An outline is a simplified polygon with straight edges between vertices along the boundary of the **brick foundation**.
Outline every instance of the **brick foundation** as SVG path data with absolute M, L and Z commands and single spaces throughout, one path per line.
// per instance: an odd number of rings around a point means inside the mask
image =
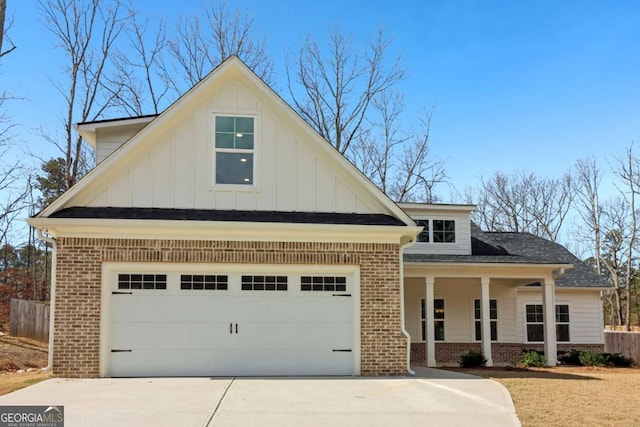
M 505 365 L 517 363 L 521 358 L 523 351 L 528 350 L 544 351 L 544 344 L 497 343 L 492 343 L 492 358 L 495 365 Z M 457 366 L 460 356 L 470 350 L 481 351 L 481 343 L 455 343 L 435 342 L 436 352 L 436 361 L 438 366 Z M 561 354 L 573 349 L 587 351 L 604 352 L 604 344 L 558 344 L 558 353 Z M 425 343 L 411 343 L 411 363 L 417 365 L 425 365 Z
M 370 376 L 389 375 L 403 375 L 406 371 L 406 338 L 400 333 L 399 266 L 398 244 L 355 243 L 261 242 L 202 241 L 82 238 L 62 238 L 57 239 L 57 259 L 53 370 L 57 376 L 76 378 L 99 376 L 99 364 L 101 273 L 102 262 L 234 263 L 261 264 L 303 264 L 360 265 L 361 337 L 361 374 Z

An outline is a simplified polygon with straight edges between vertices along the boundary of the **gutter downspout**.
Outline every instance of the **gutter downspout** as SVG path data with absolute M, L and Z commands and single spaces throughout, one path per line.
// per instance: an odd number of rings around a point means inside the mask
M 56 267 L 57 263 L 56 256 L 56 241 L 54 238 L 45 236 L 41 229 L 37 229 L 38 238 L 52 245 L 51 283 L 50 298 L 50 309 L 49 332 L 48 364 L 43 370 L 43 372 L 49 372 L 52 370 L 53 362 L 53 344 L 54 330 L 55 308 L 56 275 Z
M 415 236 L 405 243 L 400 245 L 399 254 L 400 269 L 399 273 L 400 283 L 400 304 L 401 326 L 401 333 L 407 338 L 407 348 L 406 365 L 407 373 L 413 376 L 415 375 L 415 371 L 411 369 L 410 363 L 411 347 L 411 338 L 405 326 L 405 313 L 404 290 L 404 266 L 403 257 L 404 249 L 415 244 Z

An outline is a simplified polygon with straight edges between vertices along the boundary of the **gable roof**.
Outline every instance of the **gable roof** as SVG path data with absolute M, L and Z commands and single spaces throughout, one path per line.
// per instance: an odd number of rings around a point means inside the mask
M 295 121 L 303 130 L 306 137 L 317 145 L 324 155 L 340 165 L 341 170 L 357 182 L 376 203 L 383 207 L 384 214 L 388 214 L 398 219 L 405 226 L 416 226 L 411 218 L 398 206 L 381 191 L 350 162 L 322 137 L 305 121 L 277 94 L 266 84 L 236 56 L 231 56 L 216 68 L 145 127 L 98 165 L 82 179 L 59 198 L 34 217 L 39 218 L 53 218 L 54 213 L 66 208 L 74 207 L 74 201 L 91 194 L 89 190 L 90 186 L 98 182 L 107 181 L 110 173 L 117 165 L 122 164 L 135 152 L 137 146 L 144 143 L 149 143 L 147 136 L 153 133 L 156 128 L 170 121 L 187 105 L 201 94 L 216 81 L 232 71 L 239 73 L 251 81 L 260 93 L 278 106 L 290 119 Z
M 597 274 L 563 246 L 529 233 L 503 232 L 484 232 L 472 221 L 471 225 L 472 255 L 413 254 L 404 254 L 404 262 L 409 263 L 420 263 L 429 262 L 440 263 L 483 263 L 506 264 L 572 264 L 573 268 L 566 270 L 564 274 L 556 279 L 556 287 L 585 287 L 602 288 L 609 287 L 604 277 Z

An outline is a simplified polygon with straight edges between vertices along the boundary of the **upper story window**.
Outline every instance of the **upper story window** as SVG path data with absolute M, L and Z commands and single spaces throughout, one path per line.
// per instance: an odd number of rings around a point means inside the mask
M 215 163 L 216 171 L 215 184 L 223 184 L 253 185 L 254 179 L 254 117 L 215 116 Z
M 433 243 L 455 243 L 455 221 L 451 220 L 433 220 Z
M 456 239 L 455 232 L 455 220 L 424 220 L 415 220 L 416 224 L 424 227 L 424 228 L 417 238 L 417 242 L 421 242 L 426 243 L 430 242 L 437 243 L 455 243 Z
M 415 221 L 418 226 L 423 226 L 424 228 L 419 234 L 417 237 L 417 242 L 430 242 L 429 233 L 430 228 L 429 225 L 429 220 L 417 220 Z

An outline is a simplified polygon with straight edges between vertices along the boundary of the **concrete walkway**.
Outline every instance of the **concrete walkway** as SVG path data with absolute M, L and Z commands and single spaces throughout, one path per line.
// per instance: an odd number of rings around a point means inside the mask
M 378 426 L 520 426 L 513 404 L 507 390 L 496 382 L 467 375 L 425 368 L 416 368 L 416 377 L 388 378 L 337 377 L 333 378 L 169 378 L 91 379 L 71 380 L 54 378 L 4 396 L 0 396 L 0 405 L 64 405 L 66 426 L 228 426 Z

